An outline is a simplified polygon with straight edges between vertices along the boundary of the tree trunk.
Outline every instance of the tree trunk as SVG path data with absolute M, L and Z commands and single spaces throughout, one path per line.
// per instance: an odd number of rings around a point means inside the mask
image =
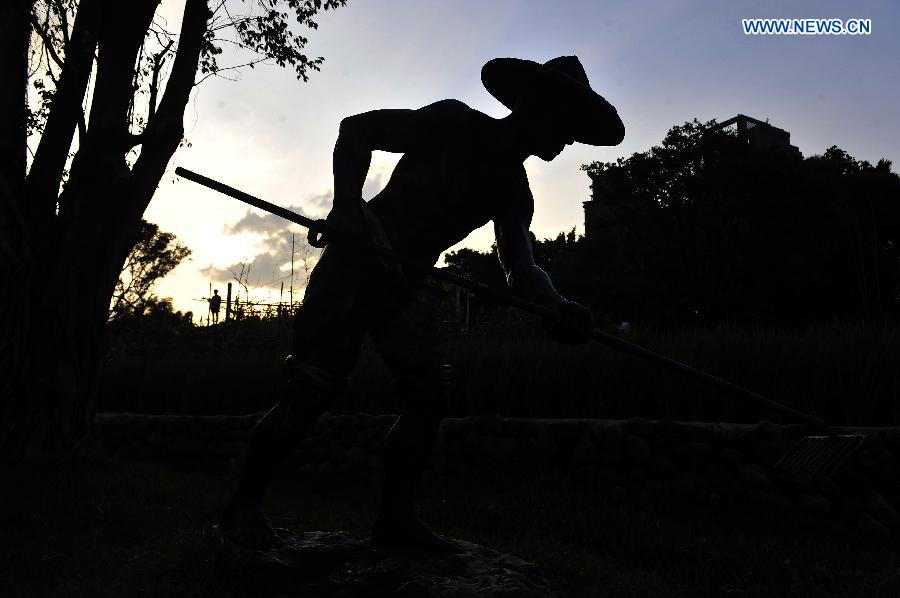
M 55 216 L 57 199 L 61 180 L 76 128 L 83 117 L 82 104 L 93 65 L 99 27 L 100 0 L 81 0 L 75 19 L 71 38 L 65 49 L 65 59 L 57 86 L 52 110 L 48 118 L 28 175 L 27 186 L 31 214 L 36 227 L 49 229 Z
M 136 0 L 125 5 L 110 0 L 100 0 L 97 31 L 98 65 L 88 129 L 73 160 L 66 187 L 59 197 L 59 214 L 50 216 L 50 227 L 31 226 L 16 255 L 29 284 L 3 319 L 14 326 L 10 348 L 0 359 L 13 375 L 3 381 L 3 409 L 0 424 L 0 455 L 15 462 L 76 456 L 86 444 L 93 419 L 100 369 L 105 349 L 103 335 L 110 299 L 122 265 L 137 239 L 141 217 L 183 135 L 182 115 L 194 82 L 204 32 L 210 14 L 205 0 L 187 0 L 174 67 L 158 110 L 139 139 L 129 133 L 127 113 L 135 91 L 132 86 L 137 55 L 159 0 Z M 58 157 L 68 151 L 76 121 L 68 114 L 58 118 L 59 127 L 45 141 L 53 147 L 39 148 L 36 154 L 56 157 L 45 162 L 51 170 L 59 167 Z M 85 71 L 77 70 L 70 87 L 56 98 L 50 117 L 78 102 L 79 76 Z M 25 202 L 19 193 L 5 192 L 2 215 Z M 142 142 L 141 156 L 131 170 L 125 158 L 129 149 Z M 41 288 L 38 281 L 52 280 L 57 289 Z M 43 183 L 35 183 L 34 189 L 47 189 Z M 3 288 L 17 288 L 11 279 Z M 47 217 L 46 201 L 40 213 Z M 38 198 L 27 196 L 28 204 Z
M 0 191 L 0 285 L 4 291 L 0 301 L 0 377 L 0 455 L 6 455 L 6 435 L 14 425 L 19 405 L 14 391 L 21 386 L 25 377 L 23 348 L 29 336 L 29 289 L 34 261 L 28 233 L 24 192 L 26 162 L 27 108 L 27 53 L 30 36 L 29 16 L 32 2 L 14 1 L 0 3 L 0 81 L 5 82 L 0 88 Z

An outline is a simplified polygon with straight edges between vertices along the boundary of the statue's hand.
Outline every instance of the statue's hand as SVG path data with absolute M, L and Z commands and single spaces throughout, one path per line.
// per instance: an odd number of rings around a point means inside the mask
M 332 232 L 331 239 L 354 241 L 361 244 L 361 257 L 367 254 L 366 246 L 373 246 L 388 250 L 392 249 L 391 244 L 381 224 L 362 198 L 352 199 L 343 199 L 335 198 L 334 206 L 325 221 L 325 230 Z M 380 263 L 387 277 L 397 288 L 408 289 L 408 283 L 400 263 L 388 258 L 381 258 Z M 330 241 L 326 231 L 322 236 L 326 243 Z
M 544 324 L 550 337 L 557 341 L 569 344 L 581 344 L 588 341 L 595 325 L 593 315 L 589 309 L 577 303 L 563 299 L 552 307 L 553 317 L 545 319 Z
M 363 200 L 360 198 L 356 200 L 350 199 L 340 200 L 336 198 L 332 209 L 325 220 L 325 229 L 323 237 L 325 243 L 329 242 L 335 238 L 342 238 L 364 242 L 369 241 L 366 229 L 366 225 L 363 214 Z

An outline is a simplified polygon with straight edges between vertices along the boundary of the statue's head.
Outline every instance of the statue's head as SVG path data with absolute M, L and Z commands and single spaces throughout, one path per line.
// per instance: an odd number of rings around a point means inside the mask
M 559 155 L 567 145 L 574 143 L 576 133 L 575 124 L 565 117 L 564 106 L 553 97 L 543 93 L 527 90 L 519 95 L 513 107 L 513 112 L 519 125 L 519 138 L 528 154 L 537 156 L 546 161 L 550 161 Z
M 591 145 L 617 145 L 624 137 L 624 126 L 615 108 L 591 88 L 583 67 L 576 56 L 562 56 L 541 64 L 533 61 L 511 58 L 496 58 L 485 64 L 481 74 L 486 89 L 513 112 L 515 122 L 519 124 L 521 142 L 529 153 L 549 161 L 558 155 L 567 145 L 576 141 Z

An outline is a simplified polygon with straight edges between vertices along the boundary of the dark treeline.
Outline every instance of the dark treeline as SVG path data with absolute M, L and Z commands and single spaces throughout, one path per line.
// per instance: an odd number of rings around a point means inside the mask
M 735 135 L 695 121 L 672 129 L 660 146 L 617 162 L 585 165 L 594 185 L 585 237 L 569 232 L 533 243 L 536 261 L 549 272 L 561 294 L 590 306 L 604 328 L 624 320 L 644 324 L 632 328 L 631 341 L 842 425 L 879 425 L 900 421 L 896 405 L 898 333 L 900 181 L 886 160 L 872 166 L 835 147 L 807 159 L 785 152 L 756 150 Z M 756 421 L 771 414 L 745 408 L 710 388 L 698 386 L 599 344 L 566 348 L 543 337 L 538 319 L 475 297 L 469 303 L 448 286 L 444 309 L 449 329 L 469 333 L 449 335 L 449 359 L 457 371 L 456 414 L 496 413 L 528 417 L 658 417 L 710 421 Z M 279 364 L 290 348 L 290 317 L 246 318 L 209 327 L 168 326 L 177 333 L 156 336 L 145 316 L 107 370 L 98 407 L 102 410 L 195 413 L 248 413 L 270 408 L 281 375 Z M 387 370 L 367 343 L 337 412 L 397 412 Z M 506 284 L 495 253 L 463 249 L 446 255 L 447 267 L 500 289 Z
M 885 159 L 873 166 L 833 146 L 822 155 L 803 158 L 784 151 L 758 149 L 734 133 L 696 120 L 672 128 L 659 146 L 613 163 L 595 162 L 582 167 L 592 179 L 593 201 L 589 204 L 585 235 L 577 238 L 574 231 L 534 243 L 536 260 L 550 275 L 561 293 L 615 319 L 668 323 L 698 321 L 708 323 L 799 324 L 836 318 L 877 317 L 898 313 L 900 303 L 900 179 Z M 494 284 L 504 283 L 496 256 L 464 249 L 446 256 L 448 267 Z

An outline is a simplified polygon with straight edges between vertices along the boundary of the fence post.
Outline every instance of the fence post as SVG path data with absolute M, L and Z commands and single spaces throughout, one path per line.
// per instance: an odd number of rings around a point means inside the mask
M 227 286 L 226 311 L 226 316 L 225 318 L 227 322 L 230 319 L 231 315 L 231 310 L 232 288 L 232 283 L 228 281 Z
M 293 311 L 293 293 L 294 271 L 294 252 L 295 254 L 294 240 L 295 238 L 293 232 L 291 235 L 291 268 L 290 287 L 289 296 L 290 306 L 290 310 Z

